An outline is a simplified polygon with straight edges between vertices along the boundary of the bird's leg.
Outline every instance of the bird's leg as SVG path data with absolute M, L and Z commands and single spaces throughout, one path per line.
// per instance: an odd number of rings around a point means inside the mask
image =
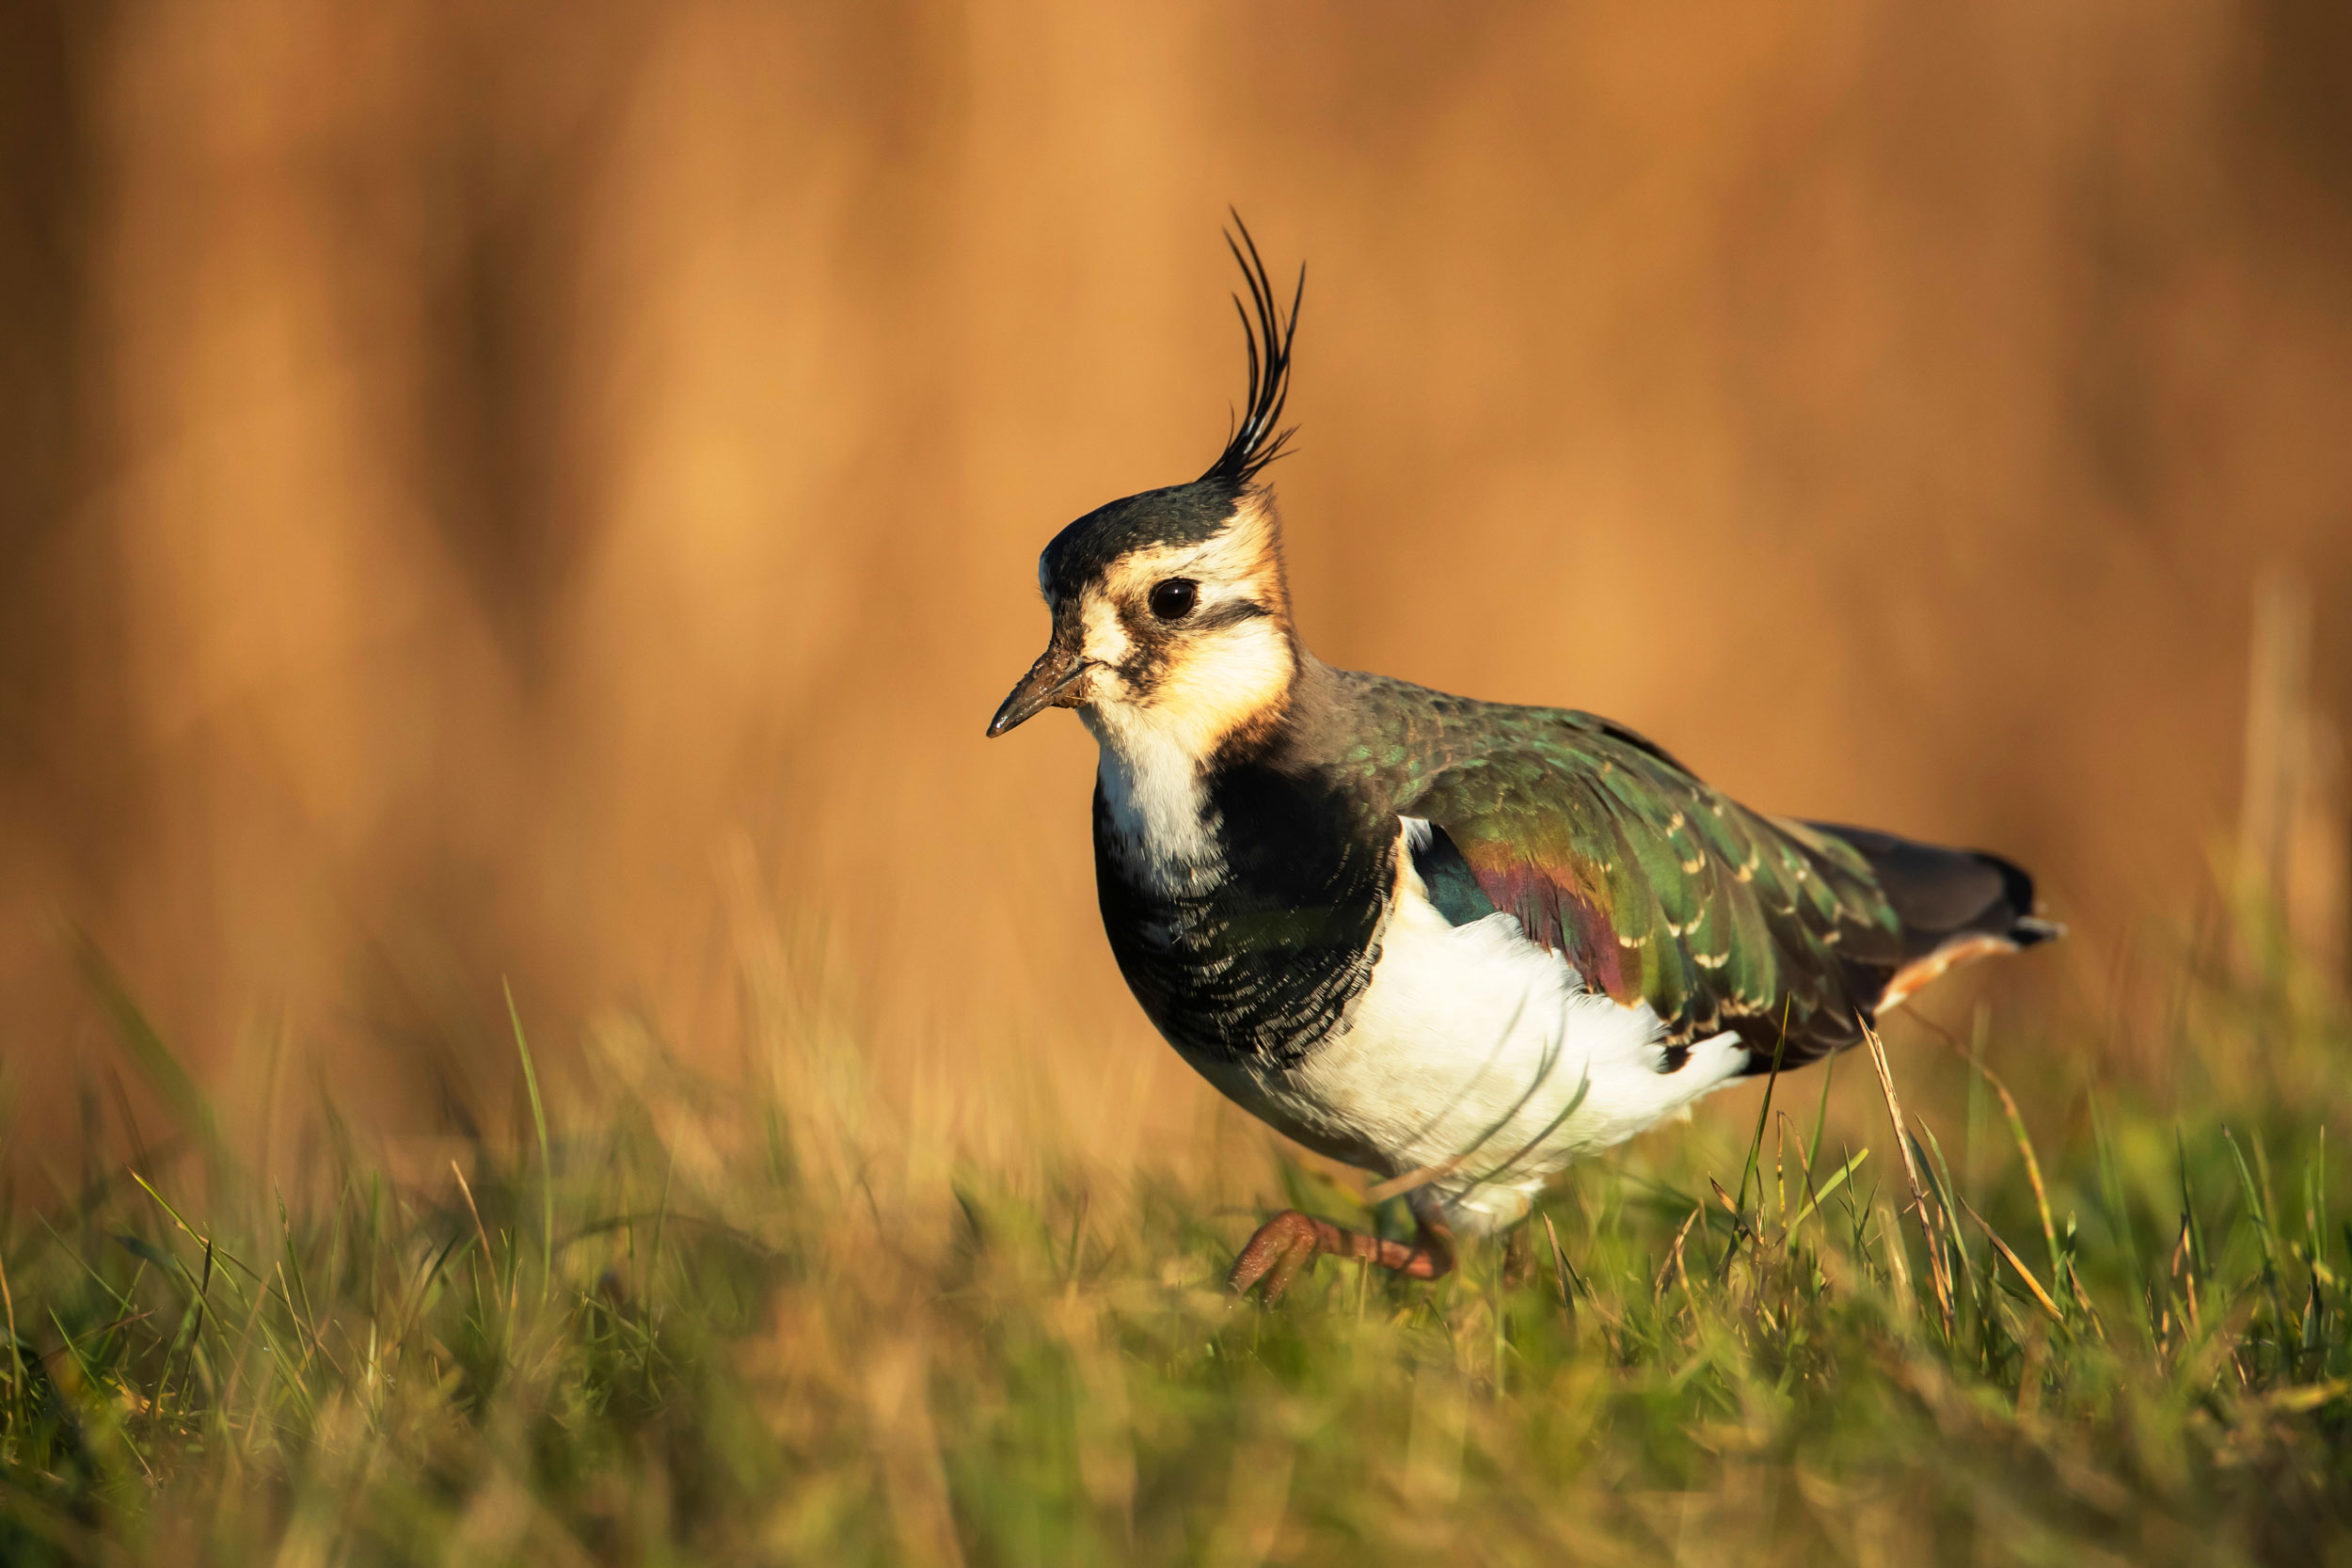
M 1264 1223 L 1243 1248 L 1229 1275 L 1229 1286 L 1237 1293 L 1245 1293 L 1263 1280 L 1263 1299 L 1269 1304 L 1279 1300 L 1300 1271 L 1319 1255 L 1360 1259 L 1411 1277 L 1432 1280 L 1450 1272 L 1455 1263 L 1452 1232 L 1431 1205 L 1414 1204 L 1418 1233 L 1410 1244 L 1344 1228 L 1295 1210 L 1280 1211 Z

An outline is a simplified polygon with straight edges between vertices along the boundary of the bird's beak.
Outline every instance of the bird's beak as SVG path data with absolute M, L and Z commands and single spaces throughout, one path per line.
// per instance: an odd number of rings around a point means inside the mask
M 986 730 L 989 738 L 1003 735 L 1049 707 L 1079 705 L 1085 677 L 1096 664 L 1057 637 L 1007 697 Z

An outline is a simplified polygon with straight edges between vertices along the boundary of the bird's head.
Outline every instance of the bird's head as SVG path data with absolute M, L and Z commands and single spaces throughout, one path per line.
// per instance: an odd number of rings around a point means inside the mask
M 998 736 L 1052 705 L 1076 708 L 1100 738 L 1145 731 L 1203 757 L 1233 735 L 1280 710 L 1299 670 L 1273 498 L 1256 475 L 1281 452 L 1291 432 L 1280 428 L 1299 294 L 1285 318 L 1253 244 L 1244 229 L 1232 247 L 1247 279 L 1250 304 L 1241 311 L 1248 346 L 1248 403 L 1222 453 L 1198 480 L 1114 500 L 1070 524 L 1050 542 L 1040 558 L 1039 579 L 1054 621 L 1050 644 L 995 713 L 986 733 Z

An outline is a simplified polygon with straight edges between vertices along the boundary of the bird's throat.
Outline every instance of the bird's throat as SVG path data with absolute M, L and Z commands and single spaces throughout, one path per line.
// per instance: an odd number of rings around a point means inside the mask
M 1098 784 L 1111 839 L 1104 848 L 1138 882 L 1180 887 L 1196 883 L 1218 858 L 1215 822 L 1205 778 L 1206 757 L 1197 753 L 1181 729 L 1150 721 L 1149 716 L 1131 708 L 1084 708 L 1080 716 L 1100 745 Z

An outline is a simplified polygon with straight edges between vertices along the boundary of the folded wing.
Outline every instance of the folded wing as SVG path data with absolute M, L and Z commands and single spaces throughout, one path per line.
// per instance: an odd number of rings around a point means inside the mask
M 1406 800 L 1402 812 L 1433 824 L 1429 846 L 1417 856 L 1438 906 L 1459 921 L 1497 909 L 1516 917 L 1529 939 L 1563 955 L 1589 985 L 1629 1006 L 1646 1002 L 1664 1022 L 1669 1069 L 1692 1043 L 1731 1030 L 1751 1049 L 1751 1072 L 1799 1065 L 1854 1043 L 1907 958 L 1904 926 L 1864 853 L 1847 839 L 1798 822 L 1763 817 L 1711 789 L 1642 737 L 1593 716 L 1560 710 L 1517 731 L 1496 749 L 1452 759 Z

